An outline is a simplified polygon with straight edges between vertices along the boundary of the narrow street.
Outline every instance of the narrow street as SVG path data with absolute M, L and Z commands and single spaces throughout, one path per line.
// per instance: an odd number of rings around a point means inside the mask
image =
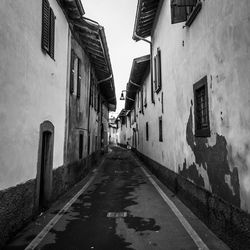
M 137 250 L 148 249 L 176 250 L 181 249 L 229 249 L 206 228 L 174 195 L 145 170 L 145 166 L 135 157 L 131 151 L 118 147 L 112 147 L 110 151 L 100 165 L 81 185 L 81 187 L 77 186 L 71 193 L 66 195 L 51 209 L 17 235 L 16 239 L 4 248 L 6 250 L 29 249 L 41 249 L 46 250 L 51 249 L 70 250 L 91 249 L 106 250 L 135 249 Z M 76 196 L 77 191 L 79 196 L 68 209 L 67 211 L 60 211 L 63 203 L 66 204 L 71 198 Z M 166 202 L 168 198 L 177 208 L 177 216 Z M 54 220 L 50 230 L 43 228 L 52 220 Z M 159 192 L 163 192 L 168 197 L 163 199 Z M 158 192 L 152 184 L 151 179 L 158 188 Z M 36 236 L 41 230 L 43 235 Z M 82 190 L 80 196 L 77 188 Z M 55 216 L 60 217 L 56 223 Z M 190 226 L 186 225 L 190 222 Z

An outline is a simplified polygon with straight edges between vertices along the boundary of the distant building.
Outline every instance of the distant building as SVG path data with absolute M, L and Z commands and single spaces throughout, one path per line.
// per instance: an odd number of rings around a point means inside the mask
M 40 211 L 47 208 L 49 204 L 85 175 L 88 168 L 98 157 L 102 147 L 107 149 L 108 141 L 108 114 L 110 110 L 115 110 L 116 102 L 112 70 L 104 30 L 99 24 L 83 17 L 85 13 L 80 0 L 71 0 L 9 1 L 1 1 L 0 15 L 0 50 L 1 56 L 0 71 L 1 75 L 0 86 L 0 128 L 2 132 L 0 136 L 0 239 L 0 247 L 17 230 Z
M 133 37 L 136 41 L 141 40 L 149 44 L 150 55 L 134 59 L 127 89 L 127 95 L 124 113 L 129 110 L 128 115 L 123 117 L 124 123 L 133 117 L 132 128 L 126 127 L 133 134 L 132 146 L 142 159 L 149 164 L 151 169 L 165 183 L 179 194 L 183 199 L 212 228 L 223 228 L 228 225 L 235 230 L 233 235 L 244 233 L 237 218 L 245 221 L 245 225 L 249 231 L 250 223 L 246 222 L 247 215 L 243 211 L 250 213 L 250 153 L 249 149 L 250 141 L 250 46 L 249 42 L 250 32 L 249 28 L 250 4 L 248 0 L 239 1 L 209 1 L 165 0 L 153 1 L 139 0 L 136 13 Z M 122 138 L 126 133 L 121 129 L 119 142 L 126 145 L 127 141 Z M 222 220 L 215 220 L 215 216 L 224 216 Z M 229 233 L 225 228 L 224 234 Z

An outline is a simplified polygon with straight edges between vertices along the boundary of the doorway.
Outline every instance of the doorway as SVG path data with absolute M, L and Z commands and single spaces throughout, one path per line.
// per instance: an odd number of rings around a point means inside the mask
M 54 132 L 54 127 L 52 123 L 48 121 L 44 121 L 40 126 L 40 131 L 39 150 L 38 155 L 37 178 L 37 184 L 36 197 L 37 206 L 40 211 L 48 208 L 50 201 L 52 189 L 52 180 L 53 158 L 53 154 Z

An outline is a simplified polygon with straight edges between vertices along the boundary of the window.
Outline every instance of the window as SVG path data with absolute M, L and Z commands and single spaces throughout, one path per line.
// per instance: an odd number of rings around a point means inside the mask
M 82 159 L 83 155 L 83 134 L 79 134 L 79 159 Z
M 160 116 L 159 119 L 159 141 L 162 142 L 163 140 L 162 127 L 162 116 Z
M 149 139 L 149 129 L 148 122 L 146 122 L 146 141 L 150 140 Z
M 71 56 L 70 71 L 70 93 L 72 94 L 74 91 L 74 68 L 75 54 L 73 50 L 71 50 Z
M 53 11 L 50 7 L 48 0 L 43 0 L 42 5 L 42 42 L 41 47 L 42 45 L 42 50 L 49 54 L 52 59 L 54 59 L 54 50 L 55 30 L 55 16 Z
M 161 89 L 162 85 L 161 68 L 161 52 L 159 48 L 157 48 L 157 54 L 154 58 L 154 78 L 155 92 L 158 93 Z
M 81 90 L 81 61 L 78 57 L 77 64 L 77 97 L 80 98 Z
M 172 24 L 186 21 L 186 26 L 190 27 L 195 18 L 201 10 L 202 4 L 200 0 L 171 0 L 171 14 Z
M 193 85 L 194 97 L 194 107 L 195 127 L 195 136 L 200 137 L 209 137 L 210 135 L 209 115 L 208 94 L 207 81 L 207 77 L 205 76 L 199 81 Z

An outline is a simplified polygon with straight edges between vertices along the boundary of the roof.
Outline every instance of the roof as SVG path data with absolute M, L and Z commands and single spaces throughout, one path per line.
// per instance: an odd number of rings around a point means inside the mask
M 80 10 L 84 11 L 80 0 L 58 0 L 66 13 L 69 20 L 70 25 L 74 33 L 76 33 L 78 40 L 85 51 L 88 55 L 91 63 L 93 66 L 100 88 L 101 93 L 102 93 L 109 105 L 109 110 L 115 111 L 116 107 L 116 100 L 114 80 L 113 75 L 107 42 L 105 34 L 104 27 L 100 25 L 96 22 L 90 19 L 83 17 Z M 78 9 L 77 1 L 81 5 Z
M 150 55 L 144 55 L 146 56 L 139 57 L 134 59 L 133 62 L 130 75 L 129 82 L 127 83 L 126 94 L 125 108 L 126 110 L 130 110 L 132 107 L 134 103 L 137 91 L 138 91 L 143 83 L 146 73 L 150 72 L 149 71 L 150 65 Z
M 135 20 L 133 35 L 133 39 L 137 41 L 140 40 L 135 36 L 137 35 L 144 38 L 151 36 L 152 31 L 155 19 L 157 15 L 157 12 L 162 2 L 162 0 L 138 0 L 136 15 Z

